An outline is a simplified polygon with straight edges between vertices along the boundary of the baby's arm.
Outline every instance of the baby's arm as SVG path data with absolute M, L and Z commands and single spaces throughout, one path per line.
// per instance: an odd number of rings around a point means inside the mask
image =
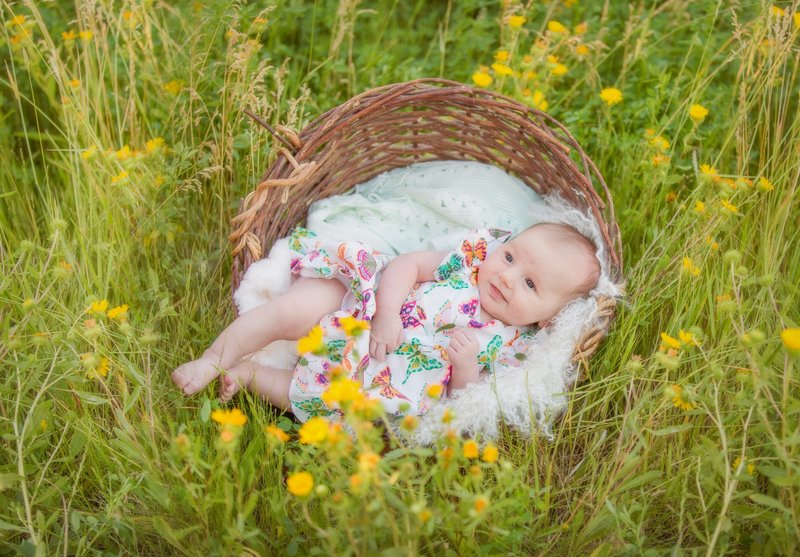
M 469 384 L 478 381 L 480 377 L 481 367 L 476 360 L 480 347 L 475 334 L 471 329 L 459 328 L 453 333 L 447 352 L 452 367 L 451 376 L 447 386 L 449 395 L 455 391 L 464 388 Z
M 445 256 L 446 252 L 430 251 L 417 251 L 401 255 L 393 259 L 382 272 L 376 295 L 376 312 L 371 322 L 370 343 L 370 355 L 380 361 L 384 361 L 386 354 L 393 352 L 401 344 L 402 334 L 402 322 L 400 316 L 400 309 L 407 296 L 416 283 L 433 280 L 435 271 Z

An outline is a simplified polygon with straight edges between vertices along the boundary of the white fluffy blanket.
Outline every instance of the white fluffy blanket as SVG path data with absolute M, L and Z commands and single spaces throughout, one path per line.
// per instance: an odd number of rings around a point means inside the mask
M 575 343 L 582 333 L 594 323 L 597 308 L 596 295 L 621 296 L 621 290 L 609 280 L 606 256 L 596 222 L 558 198 L 541 198 L 519 180 L 492 166 L 462 161 L 436 161 L 417 164 L 385 173 L 357 187 L 350 194 L 329 198 L 311 206 L 307 225 L 309 229 L 337 240 L 353 239 L 363 241 L 386 253 L 402 253 L 418 249 L 452 249 L 454 243 L 466 230 L 490 226 L 506 228 L 516 232 L 538 222 L 558 222 L 570 224 L 595 241 L 601 266 L 601 279 L 589 298 L 574 301 L 561 311 L 552 325 L 536 334 L 525 367 L 499 371 L 482 382 L 473 384 L 450 398 L 444 398 L 422 418 L 414 440 L 422 444 L 432 443 L 445 428 L 470 435 L 496 436 L 500 420 L 529 435 L 538 423 L 541 432 L 549 436 L 552 421 L 566 406 L 566 392 L 575 380 L 575 370 L 570 362 Z M 234 297 L 239 311 L 244 312 L 287 290 L 292 281 L 289 269 L 290 255 L 286 238 L 274 243 L 268 257 L 249 266 Z M 251 357 L 262 363 L 284 369 L 293 369 L 298 357 L 293 342 L 277 341 Z M 440 419 L 448 407 L 455 418 L 446 425 Z

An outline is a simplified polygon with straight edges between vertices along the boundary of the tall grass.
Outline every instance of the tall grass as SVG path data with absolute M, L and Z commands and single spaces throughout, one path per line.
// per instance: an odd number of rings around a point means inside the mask
M 243 2 L 28 2 L 2 3 L 0 102 L 0 307 L 2 379 L 0 383 L 0 539 L 6 554 L 420 554 L 793 554 L 800 548 L 800 488 L 797 361 L 781 343 L 780 332 L 798 325 L 798 47 L 798 5 L 677 0 L 658 3 L 383 2 L 282 0 L 262 6 Z M 250 418 L 244 426 L 217 425 L 209 416 L 217 404 L 213 389 L 186 400 L 169 383 L 169 371 L 202 350 L 231 317 L 228 222 L 276 152 L 272 139 L 242 115 L 246 107 L 268 120 L 298 129 L 319 113 L 370 87 L 425 76 L 491 83 L 486 86 L 545 109 L 565 122 L 600 168 L 612 189 L 623 237 L 628 297 L 607 340 L 590 364 L 551 440 L 504 432 L 499 460 L 475 458 L 460 439 L 444 439 L 437 448 L 404 449 L 361 423 L 357 442 L 300 443 L 292 421 L 244 394 L 234 402 Z M 301 471 L 310 473 L 315 485 L 307 497 L 287 492 L 286 477 Z M 599 95 L 608 86 L 621 90 L 623 102 L 608 106 Z M 291 433 L 287 443 L 262 428 L 272 424 Z M 701 123 L 689 117 L 695 103 L 710 110 Z

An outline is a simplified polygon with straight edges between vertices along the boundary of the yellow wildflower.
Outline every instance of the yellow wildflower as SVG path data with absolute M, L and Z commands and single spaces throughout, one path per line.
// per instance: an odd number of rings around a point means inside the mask
M 716 168 L 710 165 L 706 164 L 700 164 L 700 171 L 702 175 L 707 176 L 713 178 L 718 176 L 718 172 Z
M 70 30 L 61 33 L 62 39 L 65 41 L 71 41 L 75 40 L 78 36 L 78 35 L 75 31 L 70 29 Z
M 356 415 L 370 421 L 378 418 L 383 412 L 383 406 L 380 400 L 361 395 L 352 400 L 349 409 Z
M 665 332 L 662 332 L 660 336 L 662 340 L 663 345 L 677 350 L 682 346 L 679 340 L 672 337 Z
M 499 50 L 495 53 L 494 58 L 496 62 L 504 62 L 508 61 L 509 57 L 509 52 L 506 50 L 503 49 Z
M 623 97 L 622 93 L 619 89 L 611 87 L 602 89 L 600 93 L 600 97 L 607 105 L 611 106 L 616 104 L 622 101 Z
M 71 87 L 76 88 L 80 86 L 81 82 L 79 79 L 73 79 L 68 82 L 68 83 Z
M 547 27 L 548 31 L 555 34 L 560 34 L 569 35 L 569 30 L 565 26 L 556 20 L 552 20 L 548 22 Z
M 146 151 L 149 153 L 159 150 L 165 145 L 165 140 L 161 137 L 156 137 L 146 142 Z
M 26 19 L 26 15 L 15 15 L 10 21 L 11 25 L 14 25 L 21 26 L 25 23 Z
M 332 382 L 326 390 L 322 393 L 321 398 L 329 407 L 333 407 L 337 405 L 340 407 L 356 400 L 364 397 L 361 388 L 361 383 L 347 378 L 341 378 Z
M 665 151 L 669 149 L 670 145 L 669 141 L 660 135 L 651 139 L 650 144 L 660 150 Z
M 283 430 L 273 425 L 269 425 L 264 428 L 265 433 L 266 433 L 274 439 L 281 443 L 286 443 L 289 439 L 288 434 Z
M 708 235 L 707 237 L 706 235 L 706 243 L 710 246 L 712 250 L 717 250 L 719 247 L 718 241 L 717 243 L 712 236 Z
M 662 154 L 656 154 L 651 157 L 651 163 L 656 167 L 669 162 L 671 158 Z
M 493 79 L 488 73 L 484 72 L 475 72 L 472 76 L 473 83 L 479 87 L 483 87 L 483 88 L 487 87 L 492 84 Z
M 93 32 L 91 31 L 82 31 L 78 33 L 78 34 L 82 41 L 87 42 L 89 42 L 93 37 Z
M 508 24 L 510 28 L 515 29 L 520 29 L 525 23 L 527 19 L 523 16 L 517 15 L 513 15 L 508 18 Z
M 357 319 L 351 316 L 347 316 L 338 319 L 340 327 L 348 337 L 358 337 L 362 331 L 369 330 L 370 326 L 369 322 Z
M 677 384 L 673 384 L 670 389 L 671 390 L 672 400 L 674 407 L 687 411 L 693 409 L 695 406 L 695 404 L 689 401 L 684 399 L 682 395 L 683 390 L 681 386 Z
M 478 496 L 475 500 L 473 507 L 477 513 L 481 513 L 488 507 L 489 501 L 485 496 Z
M 335 446 L 341 441 L 350 441 L 350 438 L 345 431 L 341 423 L 330 423 L 326 438 L 327 443 L 331 446 Z
M 163 85 L 164 90 L 173 95 L 178 95 L 181 91 L 183 87 L 184 81 L 182 80 L 173 80 Z
M 665 197 L 665 201 L 669 203 L 675 201 L 677 198 L 677 194 L 673 191 L 669 191 L 666 195 Z
M 105 315 L 107 309 L 109 304 L 106 299 L 101 299 L 103 300 L 97 301 L 92 303 L 87 311 L 93 314 Z
M 777 6 L 772 5 L 770 10 L 772 15 L 778 17 L 784 17 L 785 15 L 785 10 Z
M 356 473 L 351 475 L 349 479 L 350 485 L 354 491 L 359 492 L 362 486 L 363 482 L 363 477 L 359 474 Z
M 498 62 L 492 64 L 492 68 L 496 74 L 501 76 L 512 75 L 514 71 L 510 67 L 505 64 Z
M 695 104 L 690 107 L 689 111 L 689 115 L 692 120 L 697 123 L 701 123 L 706 117 L 709 113 L 708 109 L 703 106 L 699 104 Z
M 321 417 L 313 417 L 303 424 L 299 431 L 299 436 L 301 444 L 317 444 L 325 440 L 328 434 L 330 427 L 328 421 Z
M 307 336 L 300 338 L 297 342 L 297 350 L 300 355 L 308 353 L 321 354 L 325 346 L 323 339 L 323 329 L 318 325 L 317 325 L 311 329 Z
M 450 408 L 446 408 L 443 413 L 441 419 L 442 423 L 446 423 L 445 424 L 449 423 L 453 420 L 454 416 L 453 412 Z
M 289 493 L 298 497 L 304 497 L 310 494 L 314 485 L 314 481 L 311 474 L 303 471 L 291 474 L 287 479 L 287 489 Z
M 755 467 L 752 463 L 748 463 L 746 458 L 742 460 L 741 456 L 737 456 L 733 464 L 732 468 L 735 473 L 739 471 L 740 466 L 743 462 L 746 463 L 742 471 L 746 471 L 747 474 L 752 476 L 755 472 Z
M 704 202 L 700 201 L 696 201 L 694 209 L 696 213 L 700 214 L 704 213 L 706 209 L 705 204 Z
M 800 355 L 800 328 L 786 328 L 781 333 L 781 340 L 784 347 L 788 352 L 794 355 Z
M 380 456 L 373 452 L 369 451 L 358 454 L 358 463 L 359 469 L 363 472 L 368 472 L 374 470 L 377 466 L 380 461 Z
M 454 450 L 451 446 L 446 446 L 441 450 L 439 454 L 442 461 L 446 464 L 450 462 L 454 456 Z
M 106 377 L 109 371 L 110 365 L 110 361 L 108 357 L 103 356 L 99 360 L 96 366 L 92 367 L 86 374 L 86 377 L 91 378 L 97 378 Z M 85 363 L 90 364 L 94 358 L 91 354 L 82 354 L 81 358 Z
M 590 51 L 587 45 L 584 44 L 580 44 L 575 47 L 575 54 L 581 57 L 588 55 Z
M 438 399 L 442 395 L 443 391 L 443 385 L 436 383 L 437 384 L 432 384 L 427 387 L 426 392 L 427 396 L 434 399 Z
M 94 157 L 97 151 L 97 147 L 95 146 L 91 146 L 85 150 L 81 153 L 81 158 L 85 160 L 89 160 Z
M 542 92 L 538 89 L 533 92 L 531 100 L 535 108 L 536 108 L 542 111 L 546 111 L 549 105 Z
M 793 15 L 793 20 L 795 30 L 796 29 L 800 29 L 800 12 L 796 11 Z
M 129 175 L 127 171 L 122 171 L 117 175 L 112 177 L 111 182 L 112 184 L 119 183 L 125 181 L 128 177 Z
M 758 182 L 758 186 L 764 191 L 770 191 L 774 190 L 774 186 L 767 178 L 763 177 L 761 177 Z
M 485 446 L 483 450 L 481 459 L 485 462 L 490 463 L 495 463 L 498 459 L 499 452 L 497 447 L 494 444 L 490 443 Z
M 567 73 L 569 68 L 565 65 L 561 63 L 556 63 L 551 69 L 551 74 L 558 77 L 563 75 Z
M 211 415 L 212 420 L 222 425 L 243 426 L 248 420 L 247 416 L 243 414 L 241 410 L 237 408 L 234 408 L 230 410 L 215 410 Z
M 679 332 L 679 337 L 681 344 L 686 345 L 686 344 L 697 345 L 697 341 L 693 333 L 682 329 Z
M 693 262 L 691 258 L 685 256 L 682 261 L 682 265 L 683 269 L 693 276 L 696 277 L 700 275 L 700 268 Z
M 118 160 L 125 160 L 134 156 L 137 153 L 131 149 L 129 145 L 125 144 L 124 146 L 115 152 L 115 155 Z
M 410 414 L 403 417 L 401 424 L 401 428 L 406 431 L 410 432 L 415 430 L 418 426 L 420 420 L 415 416 Z
M 732 204 L 728 201 L 723 199 L 721 202 L 723 209 L 733 214 L 738 214 L 738 207 Z
M 420 521 L 424 523 L 428 521 L 432 516 L 432 512 L 428 509 L 423 509 L 417 515 Z
M 127 304 L 123 304 L 108 310 L 107 315 L 110 319 L 114 319 L 125 320 L 127 316 L 127 314 L 129 307 Z
M 588 24 L 587 22 L 583 22 L 574 27 L 574 32 L 577 34 L 581 35 L 586 33 L 588 29 Z
M 468 459 L 475 459 L 479 457 L 479 448 L 477 442 L 472 439 L 468 439 L 464 444 L 462 448 L 462 452 L 464 457 Z

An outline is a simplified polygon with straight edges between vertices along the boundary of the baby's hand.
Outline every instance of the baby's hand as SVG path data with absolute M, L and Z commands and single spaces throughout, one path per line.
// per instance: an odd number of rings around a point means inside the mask
M 402 343 L 403 335 L 402 321 L 399 314 L 376 312 L 371 322 L 369 350 L 370 356 L 381 362 L 385 360 L 387 354 L 393 352 Z
M 474 330 L 459 328 L 454 331 L 449 345 L 446 350 L 452 367 L 450 379 L 447 386 L 449 395 L 456 390 L 462 389 L 469 384 L 479 380 L 481 368 L 476 359 L 480 349 Z
M 456 328 L 452 334 L 450 343 L 446 350 L 451 364 L 453 365 L 454 370 L 461 370 L 469 368 L 474 368 L 479 369 L 476 359 L 479 352 L 480 348 L 476 335 L 472 329 L 462 328 Z

